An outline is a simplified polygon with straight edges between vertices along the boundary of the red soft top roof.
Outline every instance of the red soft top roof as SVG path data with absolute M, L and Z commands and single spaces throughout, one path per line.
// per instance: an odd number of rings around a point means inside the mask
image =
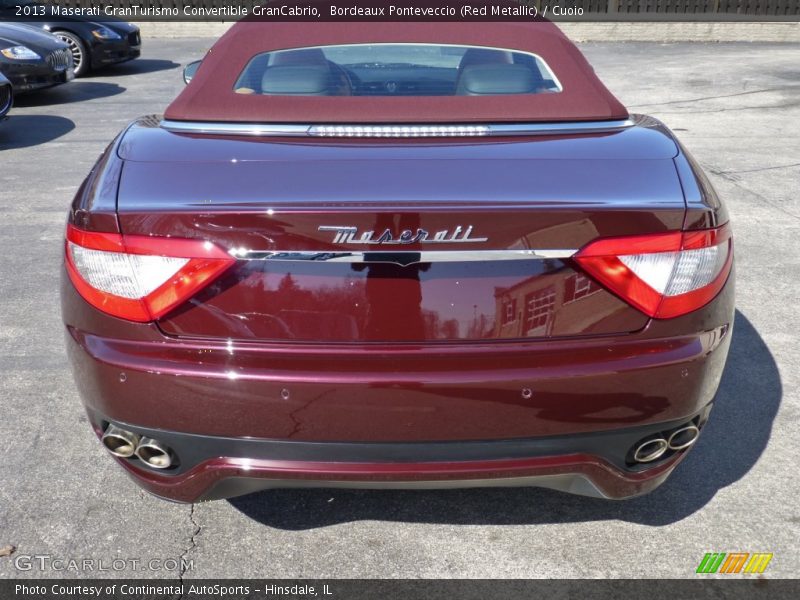
M 165 111 L 165 119 L 191 121 L 280 123 L 428 123 L 580 121 L 626 119 L 629 113 L 600 81 L 582 54 L 557 26 L 547 21 L 525 22 L 342 22 L 330 23 L 241 21 L 230 28 L 209 51 L 191 82 Z M 545 60 L 561 83 L 564 91 L 553 94 L 476 96 L 390 97 L 248 95 L 234 93 L 234 85 L 252 56 L 269 51 L 350 43 L 434 43 L 502 48 L 537 54 Z

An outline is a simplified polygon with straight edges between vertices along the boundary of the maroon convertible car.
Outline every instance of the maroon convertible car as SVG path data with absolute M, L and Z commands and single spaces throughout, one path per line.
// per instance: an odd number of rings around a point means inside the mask
M 539 486 L 598 497 L 625 498 L 649 492 L 665 480 L 698 438 L 710 413 L 729 347 L 734 306 L 732 237 L 727 214 L 702 171 L 665 126 L 651 117 L 630 114 L 604 86 L 574 45 L 551 23 L 239 23 L 214 45 L 165 115 L 137 119 L 109 146 L 76 195 L 67 222 L 62 299 L 67 344 L 75 378 L 95 432 L 119 463 L 146 491 L 183 502 L 230 497 L 268 488 L 292 486 L 349 487 Z

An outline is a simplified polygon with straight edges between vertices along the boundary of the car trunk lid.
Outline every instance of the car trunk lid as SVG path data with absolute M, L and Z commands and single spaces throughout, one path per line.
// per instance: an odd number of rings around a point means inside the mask
M 432 342 L 545 338 L 632 332 L 646 326 L 647 317 L 592 281 L 567 258 L 571 253 L 595 238 L 680 229 L 686 208 L 672 158 L 677 151 L 670 137 L 652 128 L 636 127 L 610 134 L 487 140 L 297 140 L 172 134 L 151 125 L 129 130 L 118 151 L 125 160 L 118 197 L 119 222 L 124 234 L 202 238 L 229 250 L 242 260 L 219 280 L 161 320 L 158 325 L 169 335 L 264 341 L 327 342 Z

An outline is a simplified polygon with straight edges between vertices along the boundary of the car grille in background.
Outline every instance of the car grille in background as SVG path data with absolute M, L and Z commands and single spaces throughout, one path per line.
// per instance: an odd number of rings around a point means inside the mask
M 133 46 L 139 46 L 140 44 L 140 33 L 138 32 L 134 32 L 129 34 L 128 39 L 130 45 Z
M 72 55 L 68 49 L 61 49 L 53 52 L 47 56 L 46 60 L 49 66 L 55 70 L 59 71 L 63 71 L 72 66 Z

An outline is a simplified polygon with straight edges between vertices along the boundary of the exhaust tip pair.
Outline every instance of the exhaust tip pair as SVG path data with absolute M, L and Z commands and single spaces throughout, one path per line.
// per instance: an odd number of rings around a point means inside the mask
M 106 429 L 101 439 L 102 443 L 111 454 L 120 458 L 130 458 L 137 457 L 150 467 L 157 469 L 166 469 L 174 464 L 173 454 L 169 447 L 155 439 L 147 437 L 142 437 L 134 433 L 110 424 Z
M 633 453 L 633 460 L 639 463 L 648 463 L 660 459 L 668 450 L 677 451 L 686 449 L 693 445 L 699 437 L 700 431 L 696 425 L 692 424 L 688 424 L 675 430 L 667 437 L 656 437 L 645 440 L 636 446 Z

